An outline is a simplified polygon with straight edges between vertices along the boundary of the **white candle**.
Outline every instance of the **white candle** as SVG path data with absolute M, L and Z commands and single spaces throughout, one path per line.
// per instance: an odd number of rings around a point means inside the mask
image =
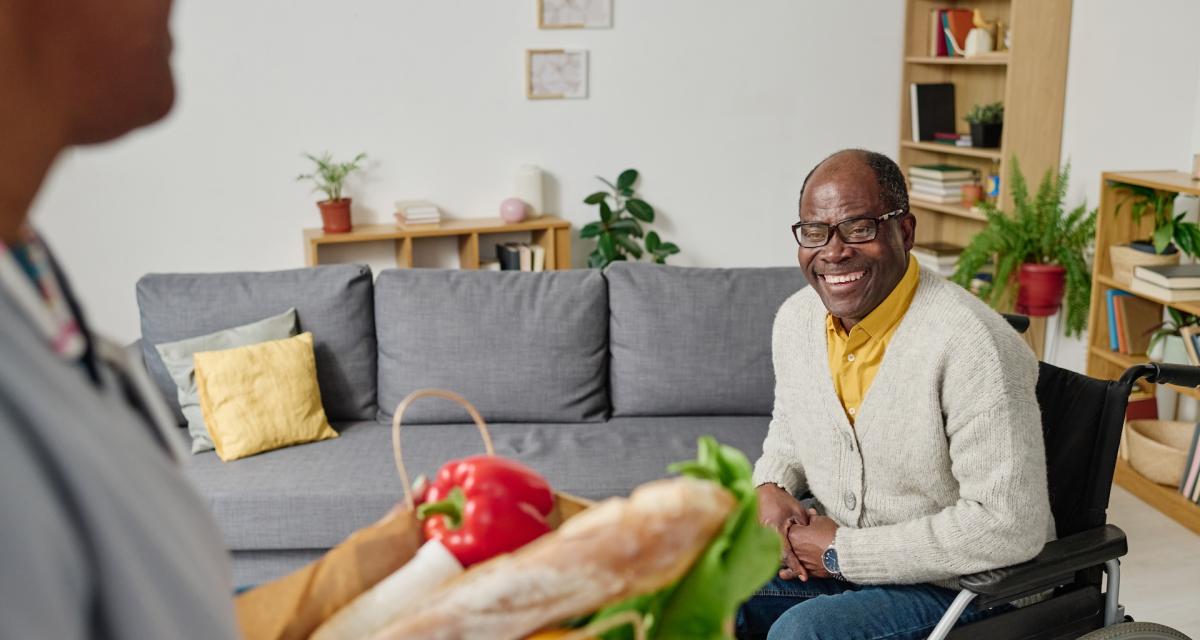
M 515 195 L 529 205 L 529 217 L 536 217 L 544 214 L 543 173 L 539 167 L 532 165 L 522 165 L 517 173 Z

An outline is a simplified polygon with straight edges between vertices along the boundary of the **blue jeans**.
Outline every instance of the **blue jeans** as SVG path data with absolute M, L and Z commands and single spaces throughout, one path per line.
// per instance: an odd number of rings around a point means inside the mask
M 806 582 L 774 578 L 741 607 L 737 616 L 737 638 L 744 640 L 914 640 L 926 638 L 957 595 L 956 591 L 931 585 L 892 585 L 864 586 L 831 579 L 811 578 Z M 1008 609 L 1009 605 L 981 611 L 972 604 L 959 619 L 960 623 L 971 622 Z

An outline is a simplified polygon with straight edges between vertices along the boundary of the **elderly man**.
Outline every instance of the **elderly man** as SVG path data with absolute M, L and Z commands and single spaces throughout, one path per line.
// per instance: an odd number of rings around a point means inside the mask
M 159 429 L 164 414 L 149 394 L 130 402 L 149 386 L 144 374 L 119 365 L 120 352 L 91 335 L 60 271 L 27 220 L 29 206 L 56 157 L 70 146 L 110 140 L 165 116 L 175 98 L 170 63 L 169 0 L 0 0 L 0 167 L 0 340 L 0 638 L 71 640 L 86 638 L 236 638 L 227 556 L 206 505 L 191 489 L 170 457 L 168 435 Z
M 903 175 L 894 162 L 878 153 L 850 149 L 830 156 L 810 172 L 801 191 L 798 222 L 793 225 L 799 263 L 810 286 L 785 301 L 776 317 L 773 335 L 776 394 L 773 417 L 755 472 L 762 520 L 786 538 L 784 568 L 740 611 L 738 633 L 743 638 L 924 638 L 955 596 L 956 577 L 1033 558 L 1053 533 L 1036 391 L 1037 364 L 1033 354 L 1002 317 L 959 287 L 920 267 L 910 255 L 917 223 L 910 211 Z M 811 492 L 816 509 L 806 508 L 796 497 Z M 963 621 L 988 615 L 972 606 L 963 615 Z

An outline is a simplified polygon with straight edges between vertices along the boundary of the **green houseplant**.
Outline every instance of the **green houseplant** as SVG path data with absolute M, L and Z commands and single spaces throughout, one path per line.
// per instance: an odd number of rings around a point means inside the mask
M 335 163 L 329 151 L 317 156 L 307 153 L 302 154 L 316 165 L 315 172 L 297 176 L 298 181 L 313 181 L 315 190 L 325 193 L 326 199 L 317 203 L 322 215 L 324 231 L 328 233 L 343 233 L 351 230 L 351 211 L 352 199 L 343 197 L 344 182 L 350 174 L 361 169 L 361 163 L 367 158 L 365 153 L 358 154 L 352 161 L 344 163 Z
M 598 206 L 599 220 L 587 224 L 580 230 L 580 238 L 585 239 L 596 238 L 597 244 L 587 260 L 590 268 L 603 268 L 614 261 L 639 260 L 646 254 L 656 263 L 665 264 L 667 258 L 680 252 L 679 246 L 663 241 L 656 231 L 645 232 L 643 225 L 653 223 L 655 216 L 654 208 L 639 197 L 634 187 L 640 175 L 636 169 L 627 169 L 620 174 L 615 183 L 597 176 L 610 190 L 591 193 L 583 203 Z
M 1131 282 L 1136 266 L 1148 266 L 1178 264 L 1181 252 L 1193 256 L 1200 255 L 1200 226 L 1183 220 L 1185 214 L 1174 215 L 1173 210 L 1175 193 L 1138 185 L 1109 182 L 1119 196 L 1113 214 L 1119 216 L 1127 206 L 1134 224 L 1139 226 L 1147 213 L 1152 215 L 1153 223 L 1150 236 L 1127 244 L 1111 245 L 1109 251 L 1113 277 L 1122 282 Z
M 1004 106 L 1002 101 L 988 104 L 975 104 L 964 118 L 970 126 L 972 146 L 987 148 L 999 148 L 1001 143 L 1004 113 Z
M 1018 280 L 1016 310 L 1030 315 L 1050 315 L 1057 310 L 1065 294 L 1066 302 L 1065 328 L 1067 335 L 1080 335 L 1085 327 L 1091 287 L 1090 272 L 1083 253 L 1094 235 L 1096 210 L 1088 211 L 1084 203 L 1066 213 L 1063 207 L 1070 171 L 1069 164 L 1056 176 L 1048 169 L 1036 194 L 1031 198 L 1017 161 L 1013 157 L 1010 181 L 1014 212 L 1008 216 L 990 203 L 979 204 L 987 218 L 987 227 L 975 236 L 963 252 L 952 280 L 965 287 L 986 263 L 994 257 L 995 269 L 993 281 L 982 288 L 978 295 L 996 307 L 1005 308 L 1010 301 L 1013 279 Z
M 1152 335 L 1146 353 L 1152 353 L 1160 342 L 1165 345 L 1159 358 L 1161 361 L 1179 364 L 1189 364 L 1186 348 L 1183 343 L 1181 330 L 1186 327 L 1200 325 L 1200 318 L 1195 315 L 1184 313 L 1172 307 L 1166 307 L 1169 318 Z

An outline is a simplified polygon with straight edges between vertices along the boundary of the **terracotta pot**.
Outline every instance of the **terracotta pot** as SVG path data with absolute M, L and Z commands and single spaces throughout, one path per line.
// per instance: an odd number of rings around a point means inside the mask
M 351 218 L 351 198 L 343 198 L 336 201 L 322 201 L 317 203 L 322 215 L 323 229 L 326 233 L 343 233 L 348 232 L 352 229 Z
M 969 184 L 962 187 L 962 205 L 969 208 L 975 206 L 979 201 L 983 199 L 984 193 L 983 187 L 978 184 Z
M 1065 270 L 1062 266 L 1025 263 L 1020 266 L 1018 277 L 1019 288 L 1016 311 L 1021 314 L 1038 317 L 1052 316 L 1061 306 L 1065 285 Z

